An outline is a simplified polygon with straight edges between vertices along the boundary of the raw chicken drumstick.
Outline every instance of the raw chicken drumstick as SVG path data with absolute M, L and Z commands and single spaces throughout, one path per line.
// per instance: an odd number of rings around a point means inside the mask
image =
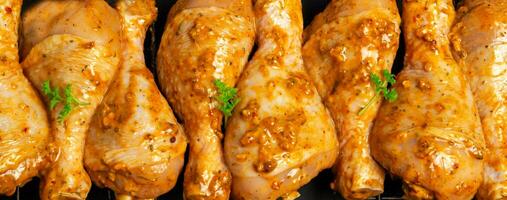
M 255 4 L 256 21 L 259 47 L 253 58 L 247 66 L 238 83 L 238 94 L 240 101 L 227 127 L 224 150 L 227 163 L 233 175 L 233 191 L 232 196 L 236 199 L 261 200 L 276 199 L 281 196 L 287 199 L 292 199 L 298 196 L 297 190 L 302 186 L 307 183 L 323 169 L 331 167 L 335 160 L 338 150 L 338 144 L 332 119 L 322 103 L 318 93 L 305 71 L 301 51 L 303 23 L 302 25 L 301 0 L 257 0 Z
M 226 108 L 218 101 L 220 94 L 217 90 L 219 86 L 233 87 L 243 69 L 254 42 L 255 32 L 251 2 L 247 0 L 179 0 L 171 10 L 158 53 L 158 75 L 162 89 L 178 116 L 183 120 L 185 129 L 190 145 L 189 159 L 184 176 L 184 191 L 186 199 L 229 199 L 231 175 L 224 161 L 222 149 L 222 140 L 223 136 L 221 128 L 223 116 L 221 109 L 227 114 L 230 108 Z
M 0 155 L 0 195 L 10 195 L 14 193 L 17 186 L 21 185 L 29 181 L 32 177 L 37 176 L 39 172 L 48 162 L 48 148 L 49 134 L 47 114 L 43 104 L 36 92 L 24 75 L 21 67 L 19 63 L 18 50 L 18 29 L 22 0 L 2 0 L 0 3 L 0 39 Z
M 306 41 L 303 50 L 303 56 L 306 68 L 312 80 L 317 86 L 319 93 L 323 98 L 334 119 L 338 136 L 340 150 L 334 169 L 337 178 L 332 185 L 333 189 L 338 190 L 345 199 L 363 199 L 383 193 L 384 186 L 384 170 L 372 159 L 368 139 L 373 122 L 382 99 L 376 96 L 375 88 L 370 79 L 370 74 L 383 74 L 384 70 L 390 71 L 398 48 L 400 19 L 395 0 L 379 0 L 375 1 L 367 0 L 334 0 L 327 7 L 324 12 L 320 13 L 306 30 L 305 35 Z
M 55 149 L 52 155 L 53 161 L 47 170 L 43 172 L 40 199 L 85 199 L 91 185 L 90 180 L 83 166 L 83 154 L 86 134 L 96 107 L 101 101 L 116 70 L 119 62 L 120 52 L 120 20 L 117 12 L 102 0 L 86 0 L 82 1 L 68 0 L 66 1 L 41 1 L 25 12 L 22 19 L 23 24 L 21 50 L 24 60 L 22 64 L 24 70 L 29 79 L 39 90 L 45 96 L 47 107 L 50 111 L 50 130 L 55 138 L 54 144 Z
M 459 60 L 469 80 L 482 123 L 482 127 L 488 152 L 485 156 L 484 181 L 478 192 L 478 199 L 507 199 L 507 77 L 507 0 L 465 0 L 458 13 L 458 20 L 453 29 L 452 38 L 455 58 Z
M 174 186 L 183 165 L 186 146 L 186 141 L 183 130 L 176 120 L 167 102 L 158 89 L 151 73 L 146 67 L 144 61 L 143 46 L 146 30 L 156 17 L 155 0 L 119 0 L 116 5 L 122 20 L 122 44 L 121 65 L 102 103 L 98 108 L 92 120 L 86 142 L 85 151 L 85 165 L 93 181 L 100 186 L 105 186 L 113 189 L 117 195 L 130 196 L 137 198 L 155 198 L 167 192 Z
M 409 198 L 418 199 L 427 199 L 431 198 L 456 200 L 461 199 L 472 199 L 482 181 L 482 176 L 484 144 L 479 118 L 467 80 L 452 56 L 448 36 L 451 24 L 454 19 L 454 8 L 451 0 L 404 0 L 403 5 L 403 27 L 406 45 L 405 67 L 398 75 L 394 88 L 398 93 L 398 99 L 393 102 L 384 101 L 378 113 L 373 130 L 370 136 L 370 144 L 372 153 L 375 159 L 391 173 L 403 179 L 405 195 Z

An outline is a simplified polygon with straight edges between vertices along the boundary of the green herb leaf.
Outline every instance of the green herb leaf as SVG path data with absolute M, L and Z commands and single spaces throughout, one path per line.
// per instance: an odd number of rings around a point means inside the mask
M 395 84 L 396 82 L 394 74 L 392 74 L 387 70 L 385 69 L 381 72 L 383 72 L 383 75 L 387 82 L 388 83 L 391 85 Z
M 59 113 L 58 118 L 57 118 L 59 122 L 63 122 L 63 121 L 70 113 L 75 106 L 88 105 L 88 103 L 85 103 L 80 101 L 75 97 L 72 94 L 72 89 L 70 84 L 67 84 L 65 88 L 64 89 L 65 102 L 64 106 L 60 112 Z
M 389 101 L 389 102 L 393 102 L 397 99 L 398 95 L 396 91 L 397 90 L 392 89 L 390 90 L 386 93 L 384 95 L 385 99 Z
M 390 71 L 384 69 L 383 71 L 382 69 L 382 74 L 385 80 L 383 82 L 381 79 L 377 74 L 373 73 L 370 74 L 370 80 L 374 86 L 375 88 L 375 94 L 368 102 L 357 114 L 362 115 L 376 100 L 382 94 L 387 101 L 392 102 L 396 100 L 398 96 L 398 94 L 395 89 L 388 89 L 389 84 L 391 86 L 396 83 L 395 76 L 389 72 Z
M 372 83 L 376 86 L 378 86 L 382 85 L 382 83 L 381 79 L 377 74 L 371 73 L 370 75 L 370 79 Z M 380 91 L 381 87 L 376 87 L 376 90 Z
M 220 103 L 219 108 L 224 115 L 226 117 L 230 117 L 234 108 L 240 101 L 240 99 L 236 98 L 237 93 L 237 89 L 232 87 L 227 86 L 225 83 L 218 79 L 214 81 L 214 83 L 218 91 L 218 96 L 216 96 L 216 98 L 219 102 Z
M 57 121 L 61 123 L 63 122 L 65 118 L 69 115 L 73 108 L 74 107 L 70 104 L 65 104 L 62 109 L 58 114 Z
M 58 103 L 62 101 L 62 99 L 60 95 L 60 91 L 59 88 L 51 88 L 49 79 L 42 83 L 42 90 L 43 94 L 47 96 L 49 100 L 50 108 L 51 109 L 53 109 Z
M 42 87 L 42 91 L 44 95 L 46 95 L 50 94 L 52 90 L 50 86 L 50 82 L 51 81 L 47 80 L 43 82 Z
M 56 87 L 55 88 L 51 88 L 49 79 L 48 81 L 43 82 L 42 87 L 42 93 L 48 97 L 49 99 L 49 106 L 51 110 L 55 108 L 57 104 L 62 103 L 62 100 L 64 104 L 62 108 L 58 114 L 57 119 L 60 124 L 67 117 L 75 106 L 84 105 L 88 105 L 88 103 L 84 103 L 79 101 L 77 98 L 72 95 L 72 90 L 71 85 L 68 84 L 64 89 L 64 97 L 63 99 L 60 95 L 60 89 Z

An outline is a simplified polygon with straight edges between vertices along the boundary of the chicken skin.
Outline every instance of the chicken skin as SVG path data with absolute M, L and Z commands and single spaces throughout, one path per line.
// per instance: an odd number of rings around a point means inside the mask
M 334 168 L 336 178 L 332 185 L 333 189 L 338 190 L 345 199 L 364 199 L 383 193 L 384 177 L 384 171 L 371 156 L 368 140 L 372 125 L 382 99 L 376 96 L 375 89 L 370 80 L 370 74 L 381 74 L 385 70 L 390 71 L 398 48 L 400 19 L 395 0 L 381 0 L 377 1 L 363 0 L 333 0 L 323 12 L 319 14 L 305 31 L 305 37 L 306 41 L 303 48 L 303 56 L 306 68 L 312 80 L 315 84 L 334 120 L 338 136 L 340 151 Z
M 234 87 L 246 63 L 254 42 L 255 34 L 255 29 L 250 0 L 179 0 L 171 10 L 158 53 L 157 63 L 158 76 L 162 90 L 177 114 L 183 121 L 189 144 L 189 159 L 184 176 L 184 194 L 187 199 L 228 199 L 230 194 L 231 176 L 223 158 L 222 143 L 223 134 L 221 128 L 223 116 L 218 98 L 217 82 L 222 83 L 229 87 Z
M 167 102 L 158 89 L 152 74 L 146 67 L 144 61 L 143 46 L 146 30 L 156 17 L 155 0 L 119 0 L 116 5 L 122 20 L 122 44 L 121 65 L 102 103 L 98 108 L 92 120 L 86 141 L 85 152 L 85 165 L 93 181 L 100 186 L 105 186 L 113 189 L 120 198 L 131 196 L 135 198 L 155 198 L 159 196 L 173 188 L 183 165 L 186 146 L 186 139 L 182 128 L 178 123 Z
M 226 160 L 233 177 L 233 187 L 232 195 L 234 199 L 263 200 L 282 198 L 287 199 L 295 199 L 298 195 L 297 190 L 302 186 L 307 183 L 323 169 L 331 167 L 335 160 L 338 150 L 338 143 L 332 118 L 325 108 L 317 91 L 305 71 L 301 52 L 303 23 L 302 23 L 301 0 L 257 0 L 254 7 L 254 11 L 256 15 L 257 35 L 259 48 L 243 73 L 238 84 L 238 96 L 240 100 L 227 126 L 224 147 Z
M 507 77 L 507 1 L 501 0 L 465 0 L 463 5 L 459 10 L 457 23 L 453 26 L 452 39 L 455 58 L 460 61 L 470 83 L 471 87 L 481 120 L 483 132 L 488 152 L 485 156 L 484 181 L 478 192 L 477 199 L 507 199 Z
M 0 195 L 11 195 L 16 191 L 16 186 L 21 185 L 29 181 L 32 177 L 37 176 L 39 172 L 48 162 L 48 143 L 50 138 L 48 124 L 47 114 L 44 105 L 34 89 L 24 75 L 21 67 L 19 63 L 18 50 L 18 29 L 22 0 L 4 0 L 0 2 L 0 38 L 0 139 Z
M 83 166 L 83 154 L 86 134 L 89 128 L 89 124 L 97 106 L 101 101 L 118 66 L 120 53 L 120 20 L 117 12 L 102 0 L 87 0 L 83 1 L 70 0 L 66 1 L 45 1 L 39 2 L 24 13 L 22 20 L 22 34 L 21 51 L 24 58 L 22 66 L 28 78 L 45 97 L 47 107 L 50 111 L 50 130 L 54 137 L 54 149 L 51 154 L 52 162 L 48 169 L 42 173 L 41 199 L 85 199 L 91 186 L 90 179 Z
M 452 56 L 448 37 L 455 14 L 453 5 L 451 0 L 404 0 L 403 5 L 403 29 L 406 43 L 405 68 L 397 75 L 397 81 L 393 88 L 398 92 L 398 99 L 393 102 L 384 101 L 378 113 L 370 138 L 371 151 L 375 159 L 391 173 L 403 179 L 405 195 L 409 198 L 416 199 L 472 199 L 482 181 L 483 157 L 485 147 L 479 118 L 467 80 Z

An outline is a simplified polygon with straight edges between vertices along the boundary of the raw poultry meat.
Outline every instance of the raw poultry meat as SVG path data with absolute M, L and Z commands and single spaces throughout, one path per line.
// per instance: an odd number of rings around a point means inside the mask
M 17 186 L 29 181 L 32 177 L 37 176 L 39 172 L 48 162 L 48 150 L 49 134 L 47 114 L 43 104 L 36 92 L 24 75 L 21 67 L 19 63 L 18 50 L 18 29 L 22 0 L 2 0 L 0 3 L 0 39 L 0 155 L 0 195 L 10 195 L 14 193 Z
M 174 186 L 183 165 L 186 146 L 186 139 L 182 128 L 178 123 L 167 102 L 158 89 L 152 74 L 146 67 L 144 61 L 143 47 L 146 30 L 156 17 L 155 0 L 119 0 L 116 5 L 122 20 L 122 49 L 120 67 L 102 103 L 98 108 L 92 120 L 89 133 L 86 140 L 85 153 L 85 166 L 93 181 L 100 186 L 105 186 L 113 189 L 119 198 L 123 199 L 129 196 L 136 198 L 155 198 L 170 190 Z
M 370 136 L 370 144 L 372 153 L 375 159 L 391 173 L 403 179 L 405 195 L 409 198 L 418 199 L 472 199 L 482 181 L 483 157 L 485 147 L 478 114 L 469 85 L 462 71 L 452 56 L 450 44 L 448 37 L 455 14 L 452 0 L 404 0 L 402 20 L 406 46 L 405 67 L 397 76 L 397 81 L 393 88 L 398 92 L 398 99 L 392 103 L 384 101 L 378 113 L 373 130 Z
M 484 181 L 477 195 L 478 199 L 507 199 L 507 12 L 507 0 L 465 0 L 463 6 L 459 9 L 457 21 L 453 28 L 452 39 L 455 58 L 460 61 L 467 77 L 470 82 L 475 101 L 478 108 L 488 152 L 485 156 Z
M 101 101 L 118 66 L 120 54 L 120 20 L 117 12 L 102 0 L 87 0 L 83 1 L 69 0 L 67 1 L 41 1 L 34 5 L 23 14 L 22 21 L 22 39 L 20 47 L 23 59 L 22 66 L 28 78 L 45 97 L 47 106 L 50 111 L 50 130 L 54 137 L 54 150 L 51 155 L 53 159 L 48 169 L 43 172 L 40 199 L 85 199 L 91 185 L 90 180 L 83 166 L 83 154 L 86 134 L 96 107 Z
M 398 48 L 400 19 L 395 0 L 381 0 L 377 1 L 363 0 L 334 0 L 327 7 L 325 11 L 316 16 L 310 26 L 306 28 L 303 55 L 305 66 L 312 80 L 315 84 L 334 120 L 338 136 L 340 151 L 334 168 L 336 178 L 332 185 L 333 189 L 338 190 L 345 199 L 362 199 L 382 193 L 384 188 L 384 171 L 372 158 L 368 141 L 369 135 L 375 118 L 382 99 L 376 95 L 376 88 L 370 81 L 370 74 L 382 74 L 384 70 L 390 71 Z
M 338 144 L 332 119 L 322 103 L 317 91 L 305 71 L 301 52 L 303 23 L 302 19 L 301 4 L 300 0 L 257 0 L 253 8 L 256 15 L 257 35 L 259 48 L 243 73 L 237 87 L 240 101 L 233 114 L 227 126 L 224 147 L 226 160 L 233 176 L 233 187 L 232 196 L 236 199 L 258 199 L 263 200 L 280 198 L 293 199 L 298 196 L 297 190 L 302 186 L 307 183 L 323 169 L 331 167 L 335 160 L 338 150 Z
M 221 127 L 223 116 L 218 96 L 217 85 L 233 87 L 243 69 L 253 45 L 255 34 L 255 29 L 250 0 L 179 0 L 171 9 L 158 53 L 158 76 L 162 89 L 178 116 L 182 119 L 189 142 L 189 159 L 184 176 L 184 194 L 187 199 L 229 199 L 231 175 L 224 161 L 222 147 L 222 140 L 223 136 Z

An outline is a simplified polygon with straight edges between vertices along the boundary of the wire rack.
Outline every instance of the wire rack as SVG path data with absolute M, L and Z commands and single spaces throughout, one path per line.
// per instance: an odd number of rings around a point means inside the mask
M 321 174 L 307 185 L 300 189 L 301 197 L 297 200 L 343 200 L 343 198 L 337 193 L 328 188 L 329 182 L 333 178 L 332 174 L 328 169 Z M 24 186 L 17 189 L 15 194 L 9 197 L 0 197 L 1 200 L 39 200 L 38 192 L 39 180 L 35 179 Z M 387 177 L 386 184 L 386 190 L 383 194 L 373 197 L 367 198 L 370 200 L 399 200 L 403 199 L 402 196 L 401 187 L 399 181 L 393 180 L 389 177 Z M 104 189 L 93 186 L 89 194 L 87 199 L 92 200 L 115 200 L 114 192 L 108 189 Z M 183 200 L 182 192 L 181 177 L 180 180 L 173 190 L 155 199 L 159 200 Z

